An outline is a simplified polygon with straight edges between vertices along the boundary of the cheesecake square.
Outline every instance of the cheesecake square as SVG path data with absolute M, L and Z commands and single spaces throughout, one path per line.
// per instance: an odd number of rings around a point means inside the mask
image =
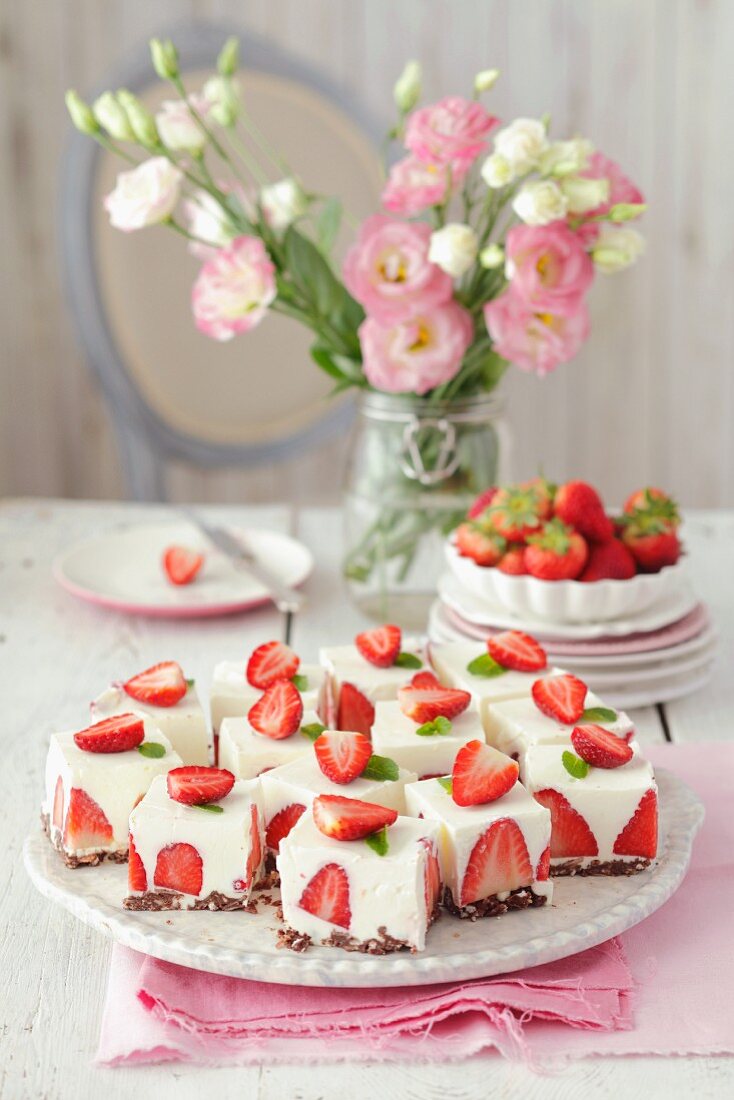
M 340 723 L 340 708 L 342 688 L 347 683 L 365 698 L 367 710 L 379 701 L 397 699 L 398 689 L 408 684 L 419 667 L 405 667 L 396 664 L 385 668 L 377 667 L 363 657 L 355 644 L 321 647 L 318 658 L 327 675 L 329 707 L 329 722 L 336 724 L 338 728 L 351 728 Z M 419 639 L 408 637 L 402 641 L 402 652 L 411 654 L 419 660 L 421 669 L 426 667 L 426 659 Z
M 225 660 L 218 663 L 214 669 L 210 693 L 211 722 L 215 735 L 219 735 L 222 722 L 227 718 L 244 718 L 262 695 L 262 689 L 252 686 L 247 679 L 247 660 Z M 300 664 L 298 671 L 298 685 L 305 711 L 321 712 L 326 676 L 325 670 L 319 664 Z
M 240 779 L 254 779 L 262 773 L 290 762 L 313 751 L 313 738 L 302 732 L 304 727 L 315 726 L 323 728 L 316 711 L 304 711 L 299 730 L 290 736 L 282 739 L 274 739 L 256 731 L 246 717 L 227 717 L 222 720 L 219 735 L 218 762 L 220 767 L 227 769 Z
M 463 745 L 472 740 L 485 741 L 483 728 L 477 710 L 470 709 L 451 719 L 449 731 L 445 733 L 429 732 L 436 724 L 423 724 L 415 721 L 404 714 L 398 701 L 380 701 L 375 704 L 375 717 L 371 736 L 374 753 L 392 758 L 400 766 L 416 774 L 419 778 L 441 776 L 451 772 L 456 754 Z
M 500 915 L 506 911 L 539 906 L 551 902 L 553 890 L 549 877 L 550 813 L 536 802 L 519 782 L 500 798 L 482 805 L 460 806 L 455 803 L 446 782 L 434 779 L 407 785 L 406 800 L 409 814 L 440 823 L 439 852 L 442 880 L 445 884 L 444 903 L 450 911 L 461 918 L 475 920 L 480 917 Z
M 121 683 L 112 685 L 98 696 L 91 704 L 92 721 L 96 722 L 108 717 L 131 712 L 152 720 L 168 740 L 185 765 L 207 766 L 210 762 L 212 751 L 212 742 L 205 714 L 193 681 L 189 681 L 186 693 L 179 701 L 171 706 L 159 706 L 133 698 L 126 693 Z
M 567 770 L 563 760 L 564 751 L 576 754 L 572 744 L 533 744 L 528 749 L 520 766 L 523 783 L 536 800 L 551 812 L 551 874 L 628 875 L 645 869 L 656 856 L 658 819 L 657 788 L 651 764 L 643 757 L 636 742 L 632 741 L 633 755 L 627 764 L 612 768 L 590 767 L 584 778 L 576 778 Z
M 321 834 L 309 810 L 281 843 L 277 863 L 281 884 L 281 901 L 286 929 L 280 938 L 296 950 L 304 950 L 311 942 L 379 956 L 405 948 L 413 952 L 424 950 L 427 930 L 438 914 L 440 876 L 437 852 L 438 824 L 401 816 L 386 830 L 387 851 L 380 855 L 364 840 L 339 841 Z
M 120 752 L 92 752 L 79 748 L 74 739 L 76 731 L 59 732 L 51 735 L 45 770 L 45 797 L 42 813 L 45 827 L 51 842 L 69 867 L 98 864 L 103 858 L 124 863 L 128 853 L 128 818 L 135 804 L 145 795 L 154 779 L 181 765 L 182 759 L 150 718 L 143 720 L 143 745 Z M 159 755 L 145 755 L 152 751 Z
M 262 874 L 264 853 L 264 829 L 258 781 L 236 780 L 230 792 L 218 801 L 203 806 L 184 804 L 169 797 L 166 776 L 157 776 L 140 803 L 134 809 L 129 818 L 130 848 L 128 894 L 123 903 L 126 908 L 136 910 L 232 910 L 248 908 L 253 889 Z
M 495 704 L 488 707 L 485 727 L 487 742 L 501 751 L 520 759 L 532 744 L 556 744 L 567 745 L 574 726 L 591 721 L 628 742 L 633 735 L 635 727 L 626 713 L 606 707 L 602 700 L 591 691 L 586 691 L 585 708 L 611 710 L 615 717 L 607 720 L 598 716 L 591 718 L 580 718 L 578 722 L 568 725 L 543 713 L 530 696 Z

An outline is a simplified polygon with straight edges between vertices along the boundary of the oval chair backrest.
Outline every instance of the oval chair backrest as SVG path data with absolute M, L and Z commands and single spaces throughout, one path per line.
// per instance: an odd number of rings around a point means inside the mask
M 190 308 L 191 287 L 200 265 L 180 236 L 161 226 L 127 234 L 111 229 L 101 203 L 125 165 L 90 139 L 74 133 L 65 159 L 62 192 L 62 248 L 67 288 L 81 343 L 109 401 L 134 497 L 163 498 L 162 460 L 174 459 L 202 467 L 254 465 L 282 461 L 346 428 L 353 412 L 350 398 L 328 399 L 332 383 L 309 358 L 310 332 L 291 319 L 269 314 L 258 328 L 226 343 L 217 343 L 195 330 Z M 379 158 L 361 115 L 319 77 L 265 43 L 247 38 L 242 53 L 240 80 L 247 109 L 310 191 L 343 197 L 350 218 L 360 220 L 378 208 L 381 177 Z M 230 29 L 200 26 L 175 35 L 188 90 L 197 90 L 211 72 L 217 52 Z M 153 109 L 173 94 L 157 82 L 146 53 L 118 75 L 112 87 L 128 86 Z M 342 228 L 336 254 L 341 254 L 355 228 L 348 224 Z M 211 172 L 229 177 L 225 167 L 211 159 Z

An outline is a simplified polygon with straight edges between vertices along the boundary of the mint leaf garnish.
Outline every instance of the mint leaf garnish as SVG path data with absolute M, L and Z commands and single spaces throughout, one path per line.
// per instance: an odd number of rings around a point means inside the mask
M 366 844 L 370 848 L 378 855 L 382 857 L 386 855 L 389 849 L 387 833 L 387 826 L 383 826 L 380 830 L 364 838 Z
M 453 791 L 453 784 L 452 777 L 448 776 L 443 777 L 438 777 L 436 781 L 451 795 Z
M 195 684 L 195 679 L 193 678 L 188 678 L 190 679 L 186 679 L 186 681 L 187 689 L 191 689 L 194 688 Z
M 471 661 L 467 666 L 467 671 L 472 675 L 490 678 L 504 674 L 507 670 L 491 657 L 489 653 L 484 653 Z
M 300 733 L 312 741 L 314 741 L 325 731 L 326 727 L 319 723 L 310 723 L 300 727 Z
M 562 762 L 564 767 L 571 776 L 578 779 L 582 779 L 586 777 L 589 771 L 590 765 L 585 761 L 570 751 L 564 751 L 562 755 Z
M 443 716 L 438 716 L 437 718 L 422 725 L 415 731 L 418 736 L 424 736 L 445 735 L 450 733 L 452 728 L 452 724 L 450 720 Z
M 137 751 L 146 758 L 161 758 L 166 755 L 166 749 L 162 744 L 154 742 L 144 742 L 137 746 Z
M 301 674 L 296 674 L 291 679 L 291 681 L 298 691 L 301 692 L 308 690 L 308 676 Z
M 224 808 L 217 804 L 195 804 L 193 808 L 205 811 L 212 813 L 224 813 Z
M 360 777 L 378 781 L 389 780 L 397 780 L 399 777 L 399 768 L 395 761 L 390 758 L 373 754 L 369 759 L 366 767 Z
M 399 667 L 410 669 L 419 669 L 423 667 L 422 661 L 414 654 L 407 652 L 400 652 L 396 658 L 394 664 Z
M 590 722 L 603 722 L 610 723 L 616 721 L 618 715 L 613 709 L 602 707 L 593 707 L 584 710 L 581 716 L 581 721 Z

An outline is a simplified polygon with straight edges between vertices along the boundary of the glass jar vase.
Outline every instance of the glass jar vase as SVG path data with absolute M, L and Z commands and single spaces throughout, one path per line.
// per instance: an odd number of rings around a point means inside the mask
M 445 564 L 444 545 L 447 534 L 459 524 L 477 494 L 504 477 L 509 443 L 507 426 L 502 416 L 505 401 L 496 393 L 447 402 L 413 396 L 369 393 L 362 398 L 347 460 L 345 492 L 345 554 L 343 570 L 352 599 L 363 612 L 377 621 L 391 621 L 407 629 L 425 629 L 429 607 L 435 596 L 437 582 Z

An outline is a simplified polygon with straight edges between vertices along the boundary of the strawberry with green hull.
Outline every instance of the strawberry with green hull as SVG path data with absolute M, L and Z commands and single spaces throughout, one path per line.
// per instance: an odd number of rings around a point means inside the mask
M 474 522 L 465 522 L 458 527 L 454 535 L 454 539 L 457 551 L 461 556 L 471 558 L 478 566 L 487 567 L 498 565 L 505 555 L 506 540 L 497 533 Z
M 539 579 L 551 581 L 576 579 L 582 572 L 588 557 L 588 546 L 584 538 L 559 519 L 555 518 L 543 526 L 538 533 L 529 535 L 524 560 L 528 573 Z
M 527 575 L 528 571 L 525 564 L 525 547 L 521 545 L 510 545 L 497 563 L 498 570 L 508 575 L 518 576 Z
M 635 559 L 641 572 L 655 573 L 666 567 L 677 563 L 681 554 L 681 547 L 676 530 L 669 522 L 652 514 L 635 513 L 626 520 L 622 537 L 623 541 Z
M 678 527 L 681 521 L 677 503 L 668 494 L 657 488 L 648 487 L 634 492 L 627 499 L 624 506 L 624 514 L 632 516 L 638 516 L 642 513 L 660 518 L 673 527 Z
M 552 507 L 551 496 L 547 483 L 542 479 L 538 478 L 514 486 L 500 488 L 493 499 L 490 507 L 485 514 L 499 535 L 510 542 L 521 542 L 540 530 L 545 520 L 550 517 Z

